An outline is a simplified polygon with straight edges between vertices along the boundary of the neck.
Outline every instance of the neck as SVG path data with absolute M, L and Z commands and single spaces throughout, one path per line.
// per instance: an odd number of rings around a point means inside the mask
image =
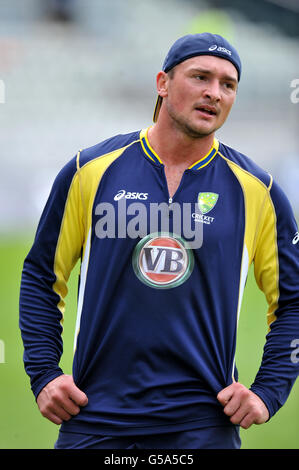
M 214 133 L 204 136 L 195 138 L 191 137 L 176 129 L 165 129 L 163 125 L 159 123 L 157 123 L 148 130 L 148 139 L 151 146 L 159 156 L 163 162 L 165 166 L 171 166 L 178 165 L 182 167 L 187 168 L 206 155 L 212 146 L 214 141 Z

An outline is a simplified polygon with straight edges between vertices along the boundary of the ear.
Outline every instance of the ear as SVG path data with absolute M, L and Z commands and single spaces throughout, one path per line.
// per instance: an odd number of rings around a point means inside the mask
M 160 71 L 157 75 L 156 79 L 157 89 L 158 94 L 163 98 L 167 96 L 168 92 L 168 84 L 169 78 L 166 72 Z

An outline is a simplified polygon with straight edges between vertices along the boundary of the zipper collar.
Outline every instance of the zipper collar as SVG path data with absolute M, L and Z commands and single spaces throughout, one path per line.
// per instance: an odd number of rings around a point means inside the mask
M 151 147 L 147 136 L 149 127 L 148 128 L 142 129 L 140 133 L 140 140 L 143 151 L 147 158 L 148 158 L 153 162 L 159 165 L 164 165 L 161 159 L 155 151 Z M 213 145 L 212 146 L 206 155 L 191 165 L 188 169 L 195 170 L 199 170 L 206 166 L 214 159 L 217 154 L 219 147 L 219 141 L 214 137 Z

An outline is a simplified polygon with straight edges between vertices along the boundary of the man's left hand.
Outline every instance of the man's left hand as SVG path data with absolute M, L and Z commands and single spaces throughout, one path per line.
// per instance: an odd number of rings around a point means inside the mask
M 247 430 L 252 424 L 261 424 L 265 422 L 269 419 L 269 412 L 263 401 L 253 392 L 248 389 L 243 385 L 237 382 L 235 382 L 230 385 L 219 392 L 217 396 L 218 401 L 224 406 L 224 413 L 230 417 L 230 421 L 234 424 L 238 425 Z

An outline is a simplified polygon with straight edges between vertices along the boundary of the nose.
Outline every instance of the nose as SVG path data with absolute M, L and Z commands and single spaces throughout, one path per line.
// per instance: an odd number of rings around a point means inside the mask
M 218 81 L 219 80 L 209 80 L 206 88 L 204 91 L 204 96 L 208 98 L 212 101 L 214 102 L 218 102 L 221 98 L 220 89 L 220 85 Z

